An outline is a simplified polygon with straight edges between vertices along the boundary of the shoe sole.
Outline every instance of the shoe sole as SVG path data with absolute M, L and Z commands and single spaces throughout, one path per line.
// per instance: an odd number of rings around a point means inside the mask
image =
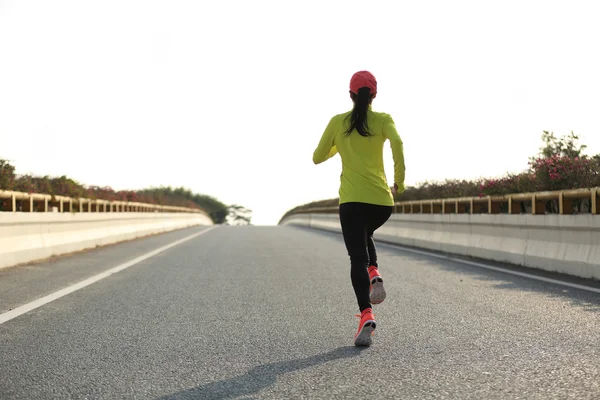
M 362 330 L 357 335 L 354 342 L 356 346 L 370 346 L 372 343 L 372 339 L 373 333 L 376 327 L 376 322 L 371 320 L 366 322 L 363 326 Z
M 383 285 L 383 281 L 379 278 L 375 278 L 371 285 L 372 287 L 371 293 L 370 296 L 370 300 L 372 304 L 380 304 L 385 300 L 386 296 L 386 292 Z

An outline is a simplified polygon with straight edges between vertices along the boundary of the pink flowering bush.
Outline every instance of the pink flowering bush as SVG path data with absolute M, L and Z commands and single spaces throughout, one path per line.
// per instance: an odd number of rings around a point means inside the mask
M 600 186 L 599 163 L 597 159 L 591 159 L 587 157 L 580 157 L 570 158 L 566 156 L 560 156 L 556 155 L 549 158 L 539 158 L 530 162 L 530 169 L 535 176 L 538 183 L 539 190 L 555 190 L 585 188 Z
M 523 193 L 532 192 L 538 190 L 538 187 L 535 174 L 528 172 L 518 174 L 509 174 L 503 178 L 495 179 L 482 179 L 479 186 L 480 190 L 479 196 L 488 196 L 505 195 L 515 193 Z
M 446 180 L 442 182 L 434 182 L 426 181 L 414 187 L 407 187 L 404 193 L 395 197 L 396 201 L 409 201 L 467 197 L 501 196 L 502 195 L 583 188 L 600 187 L 600 154 L 590 157 L 582 154 L 586 146 L 578 144 L 579 137 L 572 132 L 567 136 L 558 138 L 552 132 L 544 131 L 542 137 L 544 144 L 538 156 L 529 159 L 529 168 L 521 173 L 511 174 L 496 178 L 484 178 L 472 181 L 466 180 Z M 338 205 L 338 199 L 328 199 L 302 205 L 287 212 L 286 215 L 315 207 L 334 206 Z M 556 212 L 558 208 L 558 202 L 553 200 L 546 203 L 546 209 L 550 212 Z M 587 200 L 575 200 L 575 207 L 580 209 Z

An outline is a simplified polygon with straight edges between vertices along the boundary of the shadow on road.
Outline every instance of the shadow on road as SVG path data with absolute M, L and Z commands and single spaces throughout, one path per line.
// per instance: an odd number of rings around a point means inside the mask
M 400 252 L 402 256 L 435 268 L 456 273 L 456 283 L 460 284 L 462 275 L 467 275 L 477 280 L 492 282 L 495 289 L 536 293 L 549 297 L 569 301 L 571 305 L 589 312 L 600 312 L 600 294 L 575 288 L 542 281 L 478 267 L 463 263 L 459 261 L 441 260 L 427 256 L 403 251 L 398 248 L 384 244 L 385 250 L 393 254 Z M 560 274 L 523 267 L 509 265 L 487 260 L 472 260 L 510 271 L 522 272 L 537 276 L 594 287 L 598 287 L 598 281 L 581 279 Z M 461 256 L 451 255 L 461 261 Z
M 494 282 L 493 288 L 504 290 L 523 291 L 538 293 L 553 298 L 567 299 L 573 306 L 579 307 L 586 311 L 600 313 L 600 294 L 523 277 L 485 269 L 456 261 L 442 260 L 429 256 L 405 251 L 396 245 L 381 241 L 376 238 L 381 251 L 379 256 L 403 256 L 421 264 L 456 273 L 456 283 L 460 284 L 461 275 L 468 275 L 478 280 Z M 568 282 L 595 287 L 600 287 L 600 282 L 592 280 L 568 276 L 561 274 L 496 262 L 489 260 L 474 260 L 485 264 L 501 268 L 507 271 L 517 271 Z M 343 244 L 341 234 L 337 233 L 300 227 L 293 228 L 313 235 L 317 235 L 340 241 L 340 248 Z M 452 255 L 453 258 L 470 260 L 469 258 L 456 255 Z
M 468 274 L 477 280 L 495 282 L 493 288 L 505 290 L 533 292 L 550 297 L 569 301 L 572 306 L 576 306 L 588 312 L 593 312 L 600 313 L 600 294 L 589 292 L 575 288 L 567 287 L 562 287 L 555 284 L 536 281 L 526 278 L 522 278 L 515 276 L 507 276 L 499 277 L 500 272 L 486 271 L 485 270 L 477 271 L 477 267 L 471 267 L 476 270 L 468 270 L 454 265 L 440 264 L 436 267 L 446 270 Z M 591 286 L 588 282 L 574 282 L 586 285 Z M 554 279 L 561 280 L 559 277 L 550 276 Z M 592 286 L 596 283 L 592 281 Z M 531 273 L 529 270 L 524 272 Z
M 315 355 L 307 358 L 277 362 L 269 364 L 260 365 L 249 370 L 243 375 L 220 381 L 214 382 L 161 397 L 155 400 L 204 399 L 202 400 L 217 399 L 229 399 L 256 394 L 268 387 L 276 383 L 277 377 L 286 373 L 292 372 L 336 360 L 353 357 L 359 355 L 365 348 L 350 346 L 345 346 L 329 352 Z

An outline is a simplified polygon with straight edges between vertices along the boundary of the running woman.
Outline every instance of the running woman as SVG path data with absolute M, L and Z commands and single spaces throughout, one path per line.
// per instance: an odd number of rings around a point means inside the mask
M 339 214 L 345 245 L 350 258 L 351 270 L 351 279 L 360 311 L 360 321 L 354 339 L 355 346 L 371 346 L 376 323 L 371 305 L 382 303 L 386 296 L 382 277 L 378 269 L 376 250 L 373 238 L 373 233 L 388 220 L 392 213 L 394 202 L 393 192 L 400 193 L 404 192 L 405 167 L 402 141 L 397 131 L 392 117 L 388 114 L 372 111 L 372 102 L 377 93 L 377 81 L 369 71 L 359 71 L 353 75 L 350 81 L 350 97 L 354 104 L 352 110 L 335 116 L 329 122 L 313 155 L 313 162 L 318 165 L 339 153 L 342 160 L 342 171 L 339 190 Z M 394 185 L 393 190 L 389 187 L 384 169 L 383 156 L 383 147 L 386 140 L 390 142 L 394 163 Z

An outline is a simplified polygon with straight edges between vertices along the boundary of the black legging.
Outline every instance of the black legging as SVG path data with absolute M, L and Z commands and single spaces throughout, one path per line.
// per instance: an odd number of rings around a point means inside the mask
M 364 203 L 353 202 L 341 204 L 339 208 L 339 214 L 344 240 L 351 262 L 351 279 L 361 313 L 365 309 L 371 307 L 370 296 L 370 281 L 368 271 L 369 266 L 377 266 L 377 258 L 375 246 L 373 239 L 373 233 L 387 221 L 391 215 L 393 208 L 392 206 L 384 206 Z

